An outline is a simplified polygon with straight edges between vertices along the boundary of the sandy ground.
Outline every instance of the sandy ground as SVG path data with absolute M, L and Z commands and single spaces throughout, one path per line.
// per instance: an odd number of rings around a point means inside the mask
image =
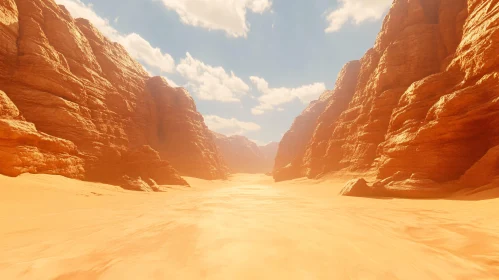
M 141 193 L 124 191 L 116 187 L 76 181 L 56 176 L 38 175 L 24 175 L 18 178 L 0 177 L 0 279 L 274 279 L 499 279 L 499 199 L 475 201 L 451 200 L 410 200 L 350 198 L 336 196 L 345 179 L 330 179 L 319 182 L 303 180 L 274 184 L 270 178 L 262 175 L 238 175 L 225 182 L 209 182 L 189 178 L 192 188 L 175 187 L 165 193 Z

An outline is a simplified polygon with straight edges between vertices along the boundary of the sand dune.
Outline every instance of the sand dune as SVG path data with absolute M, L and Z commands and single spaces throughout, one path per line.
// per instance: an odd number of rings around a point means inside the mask
M 81 182 L 56 176 L 40 175 L 23 175 L 18 178 L 0 177 L 0 279 L 499 279 L 499 227 L 497 199 L 479 201 L 370 199 L 342 197 L 336 195 L 343 179 L 315 182 L 303 180 L 274 184 L 270 178 L 262 175 L 235 175 L 228 181 L 209 182 L 197 179 L 188 179 L 192 188 L 174 187 L 163 193 L 144 193 L 124 191 L 114 186 Z

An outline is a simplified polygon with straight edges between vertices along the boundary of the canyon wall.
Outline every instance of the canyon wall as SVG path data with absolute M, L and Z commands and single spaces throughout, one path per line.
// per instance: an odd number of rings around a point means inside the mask
M 48 139 L 55 144 L 51 148 L 41 144 L 49 140 L 27 141 L 15 137 L 4 127 L 1 132 L 0 147 L 24 146 L 39 150 L 47 159 L 44 165 L 36 158 L 36 168 L 32 168 L 28 152 L 22 161 L 0 161 L 0 170 L 18 170 L 14 172 L 1 172 L 8 175 L 15 175 L 20 172 L 51 173 L 101 182 L 128 185 L 132 181 L 139 185 L 148 180 L 148 186 L 154 186 L 151 180 L 163 184 L 186 184 L 179 174 L 207 179 L 225 178 L 227 169 L 223 163 L 210 133 L 189 94 L 183 89 L 170 87 L 165 80 L 159 77 L 151 78 L 139 63 L 131 58 L 122 46 L 107 39 L 85 19 L 73 19 L 64 7 L 56 5 L 53 0 L 0 0 L 0 89 L 5 93 L 2 97 L 11 108 L 13 103 L 19 112 L 15 120 L 30 128 L 29 134 Z M 136 172 L 130 177 L 130 163 L 138 163 L 156 170 Z M 2 115 L 1 119 L 10 122 L 10 130 L 14 127 L 12 117 L 7 118 Z M 67 163 L 74 168 L 66 168 Z
M 334 128 L 335 122 L 338 118 L 340 113 L 345 110 L 352 97 L 360 67 L 359 61 L 353 61 L 346 64 L 340 72 L 338 78 L 336 85 L 334 90 L 324 92 L 318 100 L 311 102 L 309 106 L 295 120 L 292 125 L 290 130 L 285 133 L 280 143 L 273 174 L 276 181 L 292 179 L 308 175 L 304 166 L 315 166 L 314 170 L 308 172 L 316 172 L 315 169 L 319 169 L 319 162 L 325 154 L 329 139 Z M 315 146 L 312 148 L 306 146 L 310 143 Z
M 277 158 L 286 159 L 277 165 L 274 174 L 276 180 L 284 180 L 304 176 L 315 178 L 337 171 L 349 171 L 362 172 L 375 170 L 377 179 L 372 186 L 366 186 L 366 195 L 371 195 L 373 190 L 380 195 L 416 197 L 429 197 L 446 195 L 459 190 L 496 184 L 499 173 L 498 147 L 499 143 L 499 40 L 499 0 L 395 0 L 387 16 L 374 46 L 361 58 L 358 71 L 342 71 L 331 96 L 321 102 L 328 104 L 320 113 L 310 114 L 310 106 L 297 119 L 288 134 L 296 130 L 313 131 L 307 141 L 294 138 L 281 142 Z M 284 173 L 280 170 L 284 166 L 293 167 L 289 172 Z M 304 124 L 300 124 L 300 118 L 310 119 Z M 289 147 L 294 145 L 294 154 L 290 155 Z M 341 95 L 344 99 L 340 102 L 334 101 Z
M 271 172 L 274 165 L 274 161 L 277 150 L 277 143 L 271 143 L 265 146 L 260 146 L 243 136 L 236 135 L 230 136 L 226 136 L 218 133 L 212 132 L 212 134 L 218 149 L 220 152 L 231 173 L 267 173 Z

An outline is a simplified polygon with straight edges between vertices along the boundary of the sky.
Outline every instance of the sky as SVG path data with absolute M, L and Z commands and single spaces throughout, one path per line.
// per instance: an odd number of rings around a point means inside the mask
M 358 59 L 373 45 L 392 0 L 99 0 L 54 0 L 59 4 L 65 5 L 75 18 L 81 17 L 89 19 L 99 30 L 111 40 L 122 44 L 134 58 L 138 60 L 151 75 L 164 77 L 173 86 L 185 87 L 194 98 L 198 109 L 210 129 L 228 135 L 243 135 L 261 145 L 274 141 L 278 142 L 291 125 L 293 121 L 310 102 L 316 99 L 327 89 L 333 89 L 337 75 L 346 62 Z

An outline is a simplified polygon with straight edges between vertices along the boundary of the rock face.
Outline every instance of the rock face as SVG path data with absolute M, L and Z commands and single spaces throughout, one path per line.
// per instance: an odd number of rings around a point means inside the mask
M 243 136 L 234 135 L 229 137 L 218 133 L 212 132 L 212 134 L 217 146 L 231 173 L 266 173 L 271 172 L 275 156 L 277 143 L 271 143 L 266 146 L 260 147 L 255 143 Z
M 474 188 L 491 183 L 499 174 L 496 151 L 499 144 L 499 38 L 499 0 L 395 0 L 374 46 L 360 61 L 360 70 L 357 75 L 351 99 L 346 107 L 321 111 L 319 118 L 303 130 L 314 130 L 312 138 L 306 145 L 301 165 L 283 179 L 304 176 L 314 178 L 323 174 L 341 170 L 362 171 L 375 169 L 378 173 L 378 179 L 374 186 L 385 190 L 388 195 L 419 197 L 443 195 L 465 188 Z M 290 144 L 282 143 L 278 154 L 286 154 L 285 147 Z M 292 163 L 287 160 L 279 166 Z M 303 140 L 292 140 L 297 144 Z
M 359 61 L 353 61 L 346 64 L 340 72 L 334 91 L 325 91 L 318 100 L 311 103 L 293 123 L 290 130 L 286 132 L 280 143 L 275 163 L 273 174 L 276 181 L 292 179 L 309 175 L 306 173 L 315 173 L 322 168 L 323 157 L 328 149 L 329 145 L 328 141 L 335 127 L 338 117 L 346 108 L 352 98 L 359 71 L 360 65 Z M 311 170 L 305 166 L 312 166 L 315 167 Z
M 20 115 L 19 111 L 3 91 L 0 92 L 0 173 L 10 176 L 15 176 L 25 173 L 44 173 L 62 175 L 68 177 L 81 179 L 83 175 L 83 162 L 77 155 L 77 150 L 75 145 L 70 141 L 54 137 L 38 131 L 33 123 L 28 122 Z
M 107 39 L 85 19 L 74 20 L 64 7 L 56 5 L 53 0 L 2 0 L 0 4 L 0 87 L 16 107 L 27 122 L 32 123 L 32 130 L 63 143 L 66 148 L 56 153 L 70 155 L 81 161 L 70 174 L 51 167 L 60 163 L 49 164 L 44 168 L 21 168 L 22 172 L 47 172 L 109 183 L 123 183 L 123 175 L 113 171 L 116 165 L 122 166 L 131 153 L 149 145 L 144 159 L 151 160 L 150 164 L 165 172 L 171 179 L 163 178 L 159 182 L 183 183 L 173 168 L 177 168 L 182 174 L 208 179 L 225 178 L 226 171 L 202 117 L 196 110 L 191 97 L 182 89 L 171 88 L 161 77 L 150 78 L 140 64 L 131 58 L 122 46 Z M 13 169 L 13 163 L 2 161 L 0 165 L 3 170 Z M 39 142 L 31 144 L 36 148 L 46 150 L 46 146 L 40 147 Z M 11 141 L 12 147 L 25 141 Z M 120 174 L 113 178 L 105 174 Z M 171 161 L 172 168 L 165 160 Z M 150 163 L 142 162 L 145 167 Z M 186 167 L 192 163 L 192 169 Z
M 206 179 L 216 179 L 225 178 L 228 171 L 219 153 L 211 132 L 205 124 L 202 116 L 197 110 L 193 99 L 185 89 L 181 88 L 171 88 L 164 79 L 159 77 L 154 77 L 147 81 L 147 87 L 152 96 L 157 109 L 158 118 L 157 133 L 159 143 L 158 149 L 162 157 L 167 159 L 181 174 Z

